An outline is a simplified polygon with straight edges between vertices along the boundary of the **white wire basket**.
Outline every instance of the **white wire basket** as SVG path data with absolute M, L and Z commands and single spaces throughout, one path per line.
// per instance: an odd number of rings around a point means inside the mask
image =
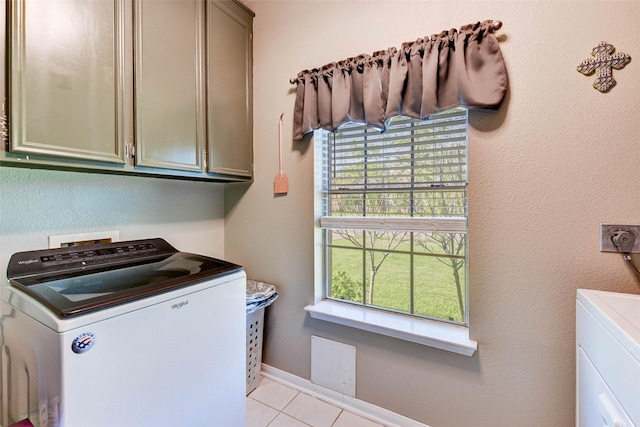
M 254 280 L 247 280 L 246 299 L 246 313 L 247 319 L 246 326 L 247 366 L 247 395 L 258 387 L 260 379 L 262 356 L 264 322 L 265 308 L 273 303 L 278 296 L 278 293 L 274 285 Z
M 246 344 L 247 352 L 246 361 L 247 363 L 246 394 L 249 394 L 259 386 L 260 379 L 262 355 L 263 335 L 263 329 L 265 308 L 261 308 L 257 310 L 247 314 L 246 329 Z

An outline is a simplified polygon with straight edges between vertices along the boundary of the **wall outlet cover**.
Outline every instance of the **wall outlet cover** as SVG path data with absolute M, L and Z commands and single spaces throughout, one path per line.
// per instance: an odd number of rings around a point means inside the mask
M 119 231 L 115 230 L 116 231 L 109 231 L 93 232 L 73 234 L 49 236 L 48 243 L 50 249 L 63 247 L 74 246 L 78 243 L 85 243 L 83 244 L 98 242 L 116 242 L 120 240 L 119 235 Z

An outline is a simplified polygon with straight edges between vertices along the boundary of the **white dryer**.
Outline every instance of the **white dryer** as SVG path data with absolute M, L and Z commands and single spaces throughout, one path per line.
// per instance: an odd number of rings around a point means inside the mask
M 2 381 L 0 423 L 5 426 L 27 418 L 36 426 L 58 427 L 246 426 L 245 312 L 246 276 L 241 267 L 225 261 L 178 251 L 161 238 L 67 248 L 22 252 L 11 257 L 7 274 L 11 286 L 3 286 L 0 311 L 1 376 Z
M 625 294 L 593 290 L 579 289 L 577 293 L 576 310 L 576 378 L 576 427 L 640 427 L 640 295 Z

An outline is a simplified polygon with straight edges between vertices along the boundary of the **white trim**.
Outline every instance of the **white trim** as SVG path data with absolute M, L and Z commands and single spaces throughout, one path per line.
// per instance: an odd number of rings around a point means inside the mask
M 262 363 L 262 375 L 267 378 L 314 397 L 352 413 L 388 427 L 430 427 L 427 425 L 372 404 L 340 393 L 335 391 L 315 384 L 310 381 L 278 369 Z
M 360 306 L 327 300 L 323 300 L 313 305 L 309 305 L 304 308 L 313 318 L 344 325 L 424 345 L 433 347 L 471 357 L 477 349 L 477 341 L 469 340 L 469 331 L 467 327 L 459 326 L 446 323 L 392 313 Z

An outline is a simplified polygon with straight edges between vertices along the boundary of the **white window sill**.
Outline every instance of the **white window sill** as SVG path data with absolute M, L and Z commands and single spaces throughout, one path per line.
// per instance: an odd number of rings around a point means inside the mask
M 469 328 L 425 319 L 414 318 L 364 307 L 328 300 L 324 300 L 316 304 L 307 306 L 303 309 L 308 312 L 312 318 L 344 325 L 384 335 L 417 343 L 468 356 L 472 356 L 477 349 L 477 342 L 469 339 Z

